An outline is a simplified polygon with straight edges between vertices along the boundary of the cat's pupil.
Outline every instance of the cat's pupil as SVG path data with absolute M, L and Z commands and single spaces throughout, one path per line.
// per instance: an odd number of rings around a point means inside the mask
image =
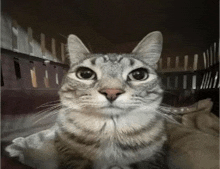
M 137 80 L 140 80 L 144 78 L 145 74 L 145 72 L 141 71 L 136 71 L 132 73 L 133 77 Z
M 148 71 L 146 69 L 140 68 L 141 69 L 137 69 L 131 72 L 129 77 L 130 77 L 131 80 L 146 80 L 148 77 Z
M 90 70 L 92 69 L 81 67 L 83 68 L 79 68 L 76 73 L 77 77 L 81 79 L 91 79 L 95 78 L 95 74 L 94 71 Z
M 92 76 L 92 72 L 88 70 L 80 73 L 81 77 L 85 78 L 86 79 L 91 77 Z

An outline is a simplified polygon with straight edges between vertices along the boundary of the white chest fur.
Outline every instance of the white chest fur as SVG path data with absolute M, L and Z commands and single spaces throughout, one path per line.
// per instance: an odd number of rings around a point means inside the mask
M 122 167 L 122 169 L 129 169 L 128 164 L 134 163 L 145 160 L 150 158 L 157 152 L 161 149 L 166 139 L 166 135 L 163 133 L 164 129 L 163 120 L 160 118 L 158 118 L 155 112 L 147 113 L 145 109 L 145 111 L 139 111 L 138 117 L 134 112 L 132 112 L 126 116 L 119 118 L 112 118 L 88 117 L 79 113 L 74 113 L 73 117 L 74 123 L 68 124 L 66 116 L 61 118 L 60 121 L 64 128 L 69 132 L 74 134 L 83 136 L 85 139 L 92 139 L 95 141 L 99 142 L 99 146 L 95 147 L 82 145 L 78 144 L 77 145 L 71 144 L 76 147 L 81 153 L 86 152 L 84 155 L 91 159 L 95 165 L 95 169 L 110 169 L 109 166 L 116 167 Z M 140 147 L 137 150 L 132 148 L 125 149 L 124 150 L 122 146 L 135 147 L 136 145 Z M 82 129 L 92 132 L 87 133 L 83 133 Z M 140 130 L 140 132 L 133 135 L 128 133 L 136 132 Z M 142 128 L 147 127 L 147 131 L 142 132 Z M 159 140 L 154 141 L 154 139 L 160 137 Z M 142 145 L 142 148 L 139 146 Z

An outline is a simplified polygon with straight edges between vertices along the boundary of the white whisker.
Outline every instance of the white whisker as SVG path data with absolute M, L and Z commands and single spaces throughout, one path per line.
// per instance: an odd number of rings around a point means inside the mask
M 59 100 L 54 100 L 56 101 L 51 101 L 43 104 L 37 107 L 36 109 L 43 107 L 54 105 L 59 103 L 61 101 Z M 57 103 L 56 104 L 56 102 L 57 102 Z
M 160 112 L 161 115 L 162 113 L 163 117 L 164 117 L 169 121 L 173 122 L 177 124 L 182 124 L 179 122 L 174 118 L 170 115 L 166 114 Z
M 60 111 L 52 111 L 54 112 L 49 112 L 51 113 L 47 114 L 41 118 L 35 121 L 34 124 L 35 124 L 44 119 L 48 117 L 58 113 Z
M 56 110 L 60 108 L 61 108 L 61 104 L 57 104 L 56 106 L 50 107 L 41 111 L 36 114 L 34 114 L 34 117 L 37 118 L 42 115 L 49 113 L 52 111 Z
M 147 103 L 147 101 L 151 101 L 153 99 L 145 99 L 138 97 L 130 99 L 133 100 L 138 101 L 142 103 Z
M 53 103 L 55 104 L 46 105 L 42 105 L 37 108 L 37 109 L 46 107 L 50 107 L 58 105 L 60 103 Z
M 57 104 L 57 105 L 44 109 L 38 112 L 37 114 L 41 114 L 46 112 L 50 112 L 51 110 L 56 109 L 56 108 L 61 106 L 61 104 Z
M 159 113 L 168 120 L 177 124 L 181 124 L 181 123 L 177 121 L 174 117 L 176 116 L 177 117 L 176 115 L 180 115 L 175 113 L 171 110 L 175 107 L 168 106 L 170 107 L 163 106 L 159 106 L 158 110 L 158 114 Z
M 80 107 L 84 107 L 93 106 L 100 106 L 100 104 L 94 103 L 83 103 L 79 104 Z

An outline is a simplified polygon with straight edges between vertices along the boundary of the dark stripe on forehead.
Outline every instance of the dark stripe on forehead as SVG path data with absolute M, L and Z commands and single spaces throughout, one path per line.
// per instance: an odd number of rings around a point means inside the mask
M 120 63 L 123 58 L 122 54 L 121 56 L 120 54 L 118 57 L 118 63 Z
M 135 62 L 134 59 L 129 59 L 130 63 L 130 66 L 133 66 Z
M 90 60 L 92 65 L 95 65 L 96 59 L 98 58 L 94 58 Z
M 103 58 L 104 62 L 108 62 L 109 61 L 109 57 L 106 55 L 105 55 L 101 58 Z

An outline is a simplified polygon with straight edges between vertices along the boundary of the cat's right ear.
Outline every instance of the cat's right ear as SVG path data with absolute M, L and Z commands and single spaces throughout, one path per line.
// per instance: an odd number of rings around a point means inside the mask
M 80 61 L 85 59 L 86 58 L 86 54 L 87 54 L 91 53 L 89 51 L 80 39 L 75 35 L 71 34 L 72 35 L 69 35 L 67 43 L 68 50 L 70 62 L 71 62 L 71 66 L 73 64 L 79 63 Z

